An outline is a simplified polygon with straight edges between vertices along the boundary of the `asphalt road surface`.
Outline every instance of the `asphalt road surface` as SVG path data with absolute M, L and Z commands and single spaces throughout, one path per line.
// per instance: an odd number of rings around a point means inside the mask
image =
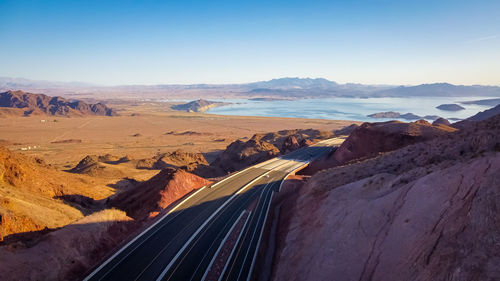
M 252 211 L 250 216 L 232 253 L 224 268 L 219 280 L 249 280 L 251 275 L 273 193 L 279 190 L 282 180 L 291 172 L 330 151 L 334 146 L 338 146 L 343 140 L 335 138 L 323 141 L 319 143 L 267 161 L 245 169 L 211 186 L 200 189 L 181 202 L 172 210 L 118 251 L 83 280 L 203 280 L 216 253 L 228 232 L 244 210 Z

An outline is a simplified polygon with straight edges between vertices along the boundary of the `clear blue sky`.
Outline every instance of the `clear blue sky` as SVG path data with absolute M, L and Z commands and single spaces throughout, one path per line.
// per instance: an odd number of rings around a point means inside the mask
M 245 82 L 283 77 L 322 77 L 339 82 L 353 82 L 379 84 L 413 84 L 439 82 L 449 82 L 457 84 L 485 84 L 500 85 L 500 1 L 425 0 L 375 1 L 259 1 L 188 1 L 125 1 L 49 1 L 0 0 L 0 76 L 61 81 L 80 81 L 104 84 L 209 83 Z

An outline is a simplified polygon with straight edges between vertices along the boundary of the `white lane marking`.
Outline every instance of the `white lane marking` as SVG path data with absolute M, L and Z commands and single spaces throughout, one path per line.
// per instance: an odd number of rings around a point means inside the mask
M 263 177 L 269 173 L 271 172 L 269 171 L 256 178 L 246 185 L 240 189 L 235 193 L 218 208 L 197 230 L 183 246 L 177 253 L 167 266 L 162 272 L 157 279 L 157 281 L 162 279 L 175 262 L 179 257 L 181 254 L 198 234 L 209 222 L 215 215 L 219 212 L 230 202 L 239 194 L 249 187 L 250 186 L 255 182 Z
M 253 230 L 252 236 L 250 240 L 250 247 L 252 242 L 254 239 L 255 235 L 257 231 L 257 225 L 254 231 Z M 243 266 L 244 266 L 248 256 L 248 252 L 250 251 L 250 248 L 248 248 L 245 254 L 245 257 L 242 263 Z M 240 280 L 240 276 L 241 276 L 243 269 L 243 267 L 242 267 L 239 272 L 237 279 L 238 280 Z M 261 211 L 257 220 L 257 224 L 259 223 L 260 219 L 261 218 L 263 213 Z M 265 207 L 266 197 L 264 197 L 264 201 L 262 209 L 266 208 Z M 270 189 L 271 195 L 272 193 L 272 189 Z M 265 193 L 265 190 L 262 192 Z
M 241 218 L 248 211 L 244 210 L 243 210 L 241 214 L 237 219 L 224 238 L 218 248 L 214 255 L 205 272 L 201 280 L 203 281 L 205 280 L 219 253 L 229 237 L 236 226 L 239 222 Z M 249 220 L 250 216 L 252 212 L 250 210 L 246 219 L 240 233 L 239 234 L 235 245 L 237 245 L 238 241 L 239 241 L 244 230 Z M 233 252 L 235 247 L 233 247 L 233 249 L 229 256 L 228 260 L 228 262 L 230 258 L 232 253 Z
M 206 186 L 204 186 L 188 197 L 179 203 L 161 218 L 133 239 L 119 250 L 96 269 L 89 275 L 83 281 L 88 281 L 92 277 L 100 270 L 105 266 L 113 259 L 122 252 L 129 246 L 156 225 L 166 218 L 171 213 L 193 196 L 202 190 Z M 272 163 L 281 160 L 288 162 L 293 160 L 281 159 L 280 157 L 276 157 L 263 162 L 240 171 L 212 185 L 214 187 L 230 179 L 243 172 L 255 167 L 261 167 Z M 318 145 L 334 142 L 339 142 L 338 144 L 342 143 L 345 139 L 335 138 L 325 140 L 317 143 L 311 146 L 320 146 Z M 131 252 L 132 252 L 143 243 L 139 243 Z M 127 255 L 120 260 L 121 261 L 129 255 Z M 272 169 L 276 167 L 281 165 L 275 165 Z M 265 175 L 266 174 L 262 174 L 259 178 Z M 149 236 L 150 238 L 156 231 Z M 116 263 L 119 264 L 120 262 Z M 280 187 L 281 190 L 281 184 Z
M 170 214 L 178 208 L 184 203 L 205 188 L 207 186 L 203 186 L 177 204 L 162 217 L 155 222 L 145 230 L 120 249 L 112 256 L 108 259 L 82 281 L 87 281 L 95 275 L 99 271 L 105 266 L 113 259 L 122 252 L 129 246 L 151 229 L 166 218 Z M 117 265 L 132 252 L 142 244 L 141 243 L 134 247 L 131 252 L 120 260 L 112 269 Z M 148 238 L 155 234 L 159 230 L 157 230 L 148 236 Z M 108 271 L 105 276 L 107 275 Z
M 249 281 L 252 275 L 253 268 L 256 260 L 257 255 L 260 245 L 263 233 L 265 227 L 269 212 L 270 207 L 274 193 L 275 192 L 271 192 L 271 195 L 268 204 L 261 230 L 258 241 L 255 251 L 252 261 L 250 269 L 248 274 L 247 281 Z
M 276 157 L 263 162 L 246 168 L 230 176 L 225 178 L 218 182 L 212 185 L 211 188 L 212 188 L 234 177 L 239 174 L 252 168 L 258 168 L 271 163 L 272 162 L 280 160 L 280 159 Z
M 230 176 L 223 179 L 212 185 L 211 184 L 211 188 L 212 188 L 232 178 L 239 174 L 252 168 L 254 167 L 252 166 L 250 167 L 248 167 Z

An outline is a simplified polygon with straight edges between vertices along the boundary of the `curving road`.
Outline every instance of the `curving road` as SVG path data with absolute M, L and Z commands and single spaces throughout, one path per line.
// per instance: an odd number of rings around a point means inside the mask
M 210 186 L 200 189 L 181 202 L 168 213 L 122 248 L 84 279 L 85 280 L 204 280 L 214 257 L 226 236 L 244 210 L 250 211 L 250 215 L 226 264 L 219 280 L 249 280 L 251 275 L 273 193 L 278 190 L 283 179 L 291 172 L 305 165 L 313 159 L 321 156 L 340 144 L 344 139 L 333 138 L 248 168 Z

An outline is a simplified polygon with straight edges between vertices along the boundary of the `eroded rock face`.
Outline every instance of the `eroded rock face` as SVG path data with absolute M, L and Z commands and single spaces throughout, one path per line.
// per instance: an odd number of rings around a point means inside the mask
M 407 183 L 403 180 L 406 175 L 380 174 L 333 189 L 322 201 L 320 205 L 316 202 L 313 209 L 304 200 L 301 205 L 304 214 L 291 225 L 287 240 L 290 246 L 283 251 L 275 280 L 331 280 L 332 275 L 337 280 L 387 280 L 388 276 L 395 280 L 455 280 L 493 280 L 499 278 L 500 246 L 494 242 L 500 237 L 498 230 L 500 220 L 497 211 L 500 206 L 500 154 L 480 158 L 470 163 L 460 164 L 425 175 L 420 175 Z
M 500 278 L 500 245 L 496 242 L 500 239 L 498 211 L 500 207 L 500 115 L 488 120 L 475 123 L 474 127 L 415 144 L 357 163 L 333 168 L 317 173 L 302 187 L 291 215 L 287 233 L 283 239 L 284 246 L 275 264 L 274 280 L 400 280 L 496 280 Z

